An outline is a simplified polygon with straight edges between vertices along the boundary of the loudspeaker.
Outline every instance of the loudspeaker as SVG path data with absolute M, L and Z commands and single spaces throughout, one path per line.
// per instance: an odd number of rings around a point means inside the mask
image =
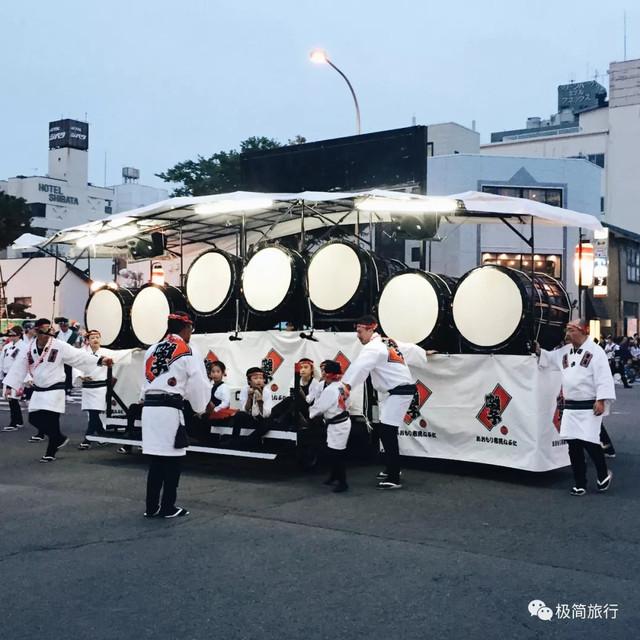
M 163 255 L 166 248 L 166 239 L 163 233 L 159 232 L 155 232 L 151 234 L 150 239 L 144 238 L 137 240 L 132 240 L 129 246 L 129 253 L 132 259 L 137 260 L 147 259 Z
M 391 215 L 391 224 L 397 239 L 422 240 L 426 240 L 434 238 L 437 233 L 440 219 L 438 215 L 434 214 L 425 214 L 421 215 Z

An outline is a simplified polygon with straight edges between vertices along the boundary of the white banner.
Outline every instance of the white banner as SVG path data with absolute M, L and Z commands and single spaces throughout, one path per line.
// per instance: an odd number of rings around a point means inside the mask
M 406 427 L 400 429 L 400 450 L 403 455 L 469 461 L 535 471 L 544 471 L 567 466 L 569 462 L 566 443 L 560 438 L 557 400 L 560 389 L 560 372 L 539 369 L 534 356 L 464 354 L 431 356 L 424 367 L 411 367 L 418 384 L 418 394 L 406 419 Z M 271 378 L 269 385 L 277 402 L 288 396 L 293 383 L 295 362 L 304 356 L 313 359 L 317 368 L 323 359 L 339 359 L 345 366 L 356 357 L 361 347 L 354 333 L 315 332 L 316 342 L 300 338 L 298 332 L 242 332 L 240 341 L 229 341 L 230 334 L 195 334 L 191 341 L 203 356 L 222 360 L 227 366 L 227 382 L 235 393 L 232 405 L 237 407 L 239 390 L 246 383 L 245 372 L 250 366 L 265 367 Z M 128 404 L 137 402 L 143 377 L 142 350 L 133 354 L 131 365 L 119 368 L 115 391 Z M 363 394 L 362 388 L 353 390 L 351 412 L 361 415 Z

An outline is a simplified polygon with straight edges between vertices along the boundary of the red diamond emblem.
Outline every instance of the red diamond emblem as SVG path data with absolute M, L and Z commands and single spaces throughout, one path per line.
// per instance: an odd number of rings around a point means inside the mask
M 417 388 L 409 408 L 404 418 L 404 423 L 408 425 L 410 424 L 420 416 L 420 410 L 432 394 L 431 390 L 419 380 L 415 383 Z M 426 421 L 421 421 L 420 426 L 426 429 L 427 425 Z
M 497 384 L 491 393 L 485 394 L 485 402 L 476 417 L 486 428 L 490 431 L 502 421 L 502 415 L 512 398 L 500 384 Z
M 334 360 L 340 364 L 342 373 L 343 374 L 345 373 L 350 365 L 350 361 L 347 357 L 343 352 L 339 351 L 335 357 L 334 356 Z

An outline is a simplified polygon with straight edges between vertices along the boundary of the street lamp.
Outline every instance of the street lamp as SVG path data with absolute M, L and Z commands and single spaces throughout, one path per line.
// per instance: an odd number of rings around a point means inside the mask
M 319 49 L 313 49 L 310 54 L 310 60 L 316 64 L 327 64 L 340 74 L 347 84 L 354 101 L 356 113 L 356 131 L 359 136 L 361 133 L 361 125 L 359 104 L 354 90 L 348 78 L 328 57 L 326 51 Z

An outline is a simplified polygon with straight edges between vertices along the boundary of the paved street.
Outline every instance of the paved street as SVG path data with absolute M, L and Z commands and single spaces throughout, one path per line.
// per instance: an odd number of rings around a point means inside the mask
M 617 389 L 620 400 L 607 424 L 619 454 L 611 463 L 615 476 L 611 492 L 576 498 L 567 493 L 572 484 L 569 468 L 541 475 L 442 461 L 413 462 L 405 472 L 406 489 L 384 494 L 372 488 L 377 466 L 358 466 L 349 470 L 351 492 L 333 496 L 321 483 L 325 471 L 302 474 L 293 464 L 248 462 L 192 455 L 186 459 L 179 500 L 193 515 L 176 521 L 145 520 L 142 516 L 146 468 L 141 455 L 119 456 L 113 446 L 76 451 L 84 421 L 75 402 L 64 420 L 72 441 L 52 465 L 37 464 L 45 446 L 26 443 L 32 428 L 0 435 L 0 549 L 2 637 L 9 639 L 234 639 L 238 638 L 406 640 L 428 638 L 634 638 L 640 627 L 640 566 L 638 488 L 640 477 L 640 386 L 630 390 Z M 609 605 L 608 619 L 557 619 L 557 606 L 565 603 L 575 616 L 583 604 Z M 528 614 L 528 602 L 539 598 L 555 612 L 549 623 Z M 3 425 L 8 414 L 3 404 L 0 413 Z

